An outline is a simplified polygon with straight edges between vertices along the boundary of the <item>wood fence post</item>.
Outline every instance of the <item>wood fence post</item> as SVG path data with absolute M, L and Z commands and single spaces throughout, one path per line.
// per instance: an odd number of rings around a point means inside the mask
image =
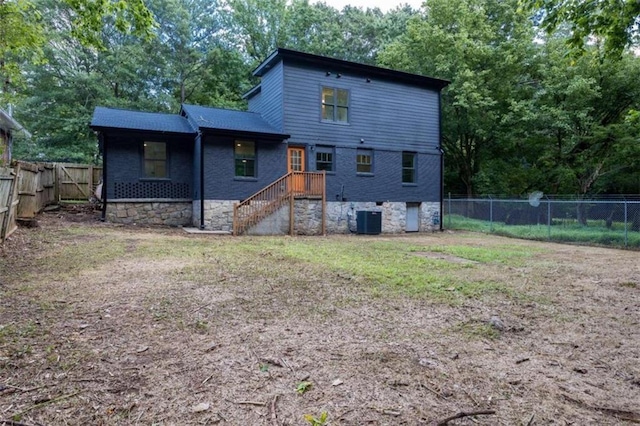
M 90 200 L 93 195 L 94 189 L 93 173 L 94 169 L 93 165 L 89 165 L 89 174 L 88 185 L 89 198 Z
M 59 163 L 54 163 L 54 194 L 55 202 L 58 203 L 60 202 L 60 185 L 61 185 L 59 177 L 60 176 L 58 168 L 59 168 Z
M 20 163 L 17 163 L 16 167 L 12 173 L 13 175 L 13 181 L 10 187 L 7 204 L 8 209 L 1 225 L 0 234 L 0 242 L 3 242 L 15 229 L 8 230 L 12 223 L 12 218 L 15 225 L 15 219 L 17 215 L 17 204 L 16 200 L 18 200 L 18 184 L 20 168 Z

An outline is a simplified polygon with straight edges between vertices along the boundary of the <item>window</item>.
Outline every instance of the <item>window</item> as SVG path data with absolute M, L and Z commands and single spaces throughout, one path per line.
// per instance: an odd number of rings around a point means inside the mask
M 322 87 L 322 121 L 330 121 L 348 123 L 349 94 L 349 91 L 345 89 Z
M 402 152 L 402 183 L 416 183 L 416 154 L 409 152 Z
M 356 164 L 357 166 L 357 173 L 372 173 L 372 150 L 366 149 L 358 149 L 357 152 Z
M 316 146 L 316 170 L 320 171 L 323 170 L 329 172 L 335 171 L 334 166 L 334 152 L 333 147 L 325 146 Z
M 166 143 L 160 142 L 144 142 L 143 147 L 144 155 L 144 177 L 149 178 L 165 178 L 168 176 L 167 171 L 167 150 Z
M 255 162 L 255 143 L 248 141 L 236 141 L 234 149 L 235 169 L 235 177 L 256 177 Z

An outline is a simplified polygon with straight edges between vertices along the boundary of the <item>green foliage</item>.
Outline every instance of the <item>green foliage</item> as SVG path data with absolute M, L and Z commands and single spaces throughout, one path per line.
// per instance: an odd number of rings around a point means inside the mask
M 21 70 L 21 66 L 24 61 L 29 61 L 35 63 L 41 63 L 42 46 L 45 42 L 41 20 L 41 14 L 30 1 L 25 0 L 0 1 L 0 106 L 7 102 L 15 100 L 16 91 L 23 87 L 25 82 Z
M 34 136 L 33 140 L 14 139 L 14 158 L 99 163 L 97 139 L 87 126 L 95 105 L 176 113 L 181 102 L 238 109 L 247 107 L 241 96 L 256 83 L 250 71 L 278 46 L 448 79 L 452 82 L 442 95 L 442 145 L 445 152 L 445 187 L 447 192 L 472 194 L 525 194 L 537 189 L 548 193 L 638 193 L 640 182 L 640 85 L 640 59 L 629 53 L 610 55 L 618 35 L 600 35 L 582 47 L 583 56 L 571 55 L 566 43 L 581 34 L 561 24 L 573 14 L 584 13 L 581 25 L 621 25 L 635 13 L 636 3 L 531 0 L 429 0 L 419 12 L 406 5 L 387 12 L 348 6 L 338 10 L 322 2 L 249 0 L 134 0 L 8 0 L 0 1 L 0 78 L 0 107 L 9 101 L 14 104 L 16 117 Z M 557 30 L 545 36 L 539 33 L 528 15 L 533 8 L 545 8 L 546 25 Z M 637 36 L 635 27 L 626 32 L 629 43 Z
M 531 55 L 532 43 L 532 27 L 525 15 L 516 13 L 514 1 L 475 0 L 471 1 L 430 0 L 428 4 L 428 14 L 410 20 L 407 32 L 383 51 L 380 56 L 381 63 L 386 66 L 399 68 L 425 75 L 432 75 L 450 80 L 451 84 L 443 94 L 443 129 L 442 141 L 446 157 L 445 162 L 451 168 L 467 194 L 475 193 L 476 182 L 484 161 L 493 157 L 506 130 L 500 120 L 508 109 L 510 100 L 524 95 L 519 84 L 523 71 L 523 66 Z
M 612 56 L 620 55 L 626 47 L 636 44 L 638 40 L 638 19 L 640 15 L 640 2 L 629 0 L 621 1 L 599 0 L 588 1 L 578 0 L 521 0 L 521 5 L 529 10 L 536 12 L 536 18 L 547 32 L 552 33 L 564 24 L 568 25 L 571 34 L 566 43 L 576 52 L 583 52 L 588 39 L 604 40 L 604 46 L 608 54 Z
M 312 383 L 308 381 L 303 381 L 299 383 L 298 383 L 296 387 L 296 392 L 300 394 L 303 394 L 310 390 L 312 386 Z
M 518 154 L 523 162 L 536 172 L 529 175 L 529 185 L 522 188 L 527 191 L 537 188 L 552 193 L 590 194 L 606 191 L 610 183 L 631 170 L 630 165 L 639 158 L 640 146 L 637 141 L 640 136 L 640 126 L 628 121 L 630 109 L 636 106 L 640 91 L 636 83 L 640 75 L 640 63 L 634 55 L 624 55 L 618 59 L 607 58 L 601 49 L 592 46 L 583 56 L 576 59 L 567 57 L 563 38 L 550 38 L 538 51 L 538 65 L 532 74 L 538 85 L 530 98 L 512 102 L 511 111 L 502 118 L 515 130 L 521 142 Z M 624 151 L 626 159 L 619 156 Z
M 378 8 L 365 10 L 347 5 L 340 11 L 322 2 L 310 4 L 309 0 L 295 0 L 290 2 L 282 0 L 229 0 L 230 11 L 227 17 L 227 26 L 234 29 L 234 44 L 241 46 L 246 55 L 255 63 L 264 60 L 277 46 L 364 63 L 375 63 L 376 56 L 383 47 L 404 32 L 408 21 L 416 12 L 407 6 L 393 10 L 384 15 Z
M 148 39 L 152 37 L 155 24 L 153 16 L 143 0 L 62 0 L 73 10 L 72 19 L 72 36 L 83 44 L 95 47 L 104 48 L 102 37 L 103 26 L 107 23 L 111 23 L 121 34 L 131 34 Z
M 327 425 L 328 419 L 328 413 L 324 411 L 319 415 L 321 416 L 314 416 L 310 414 L 305 414 L 304 417 L 305 421 L 307 421 L 310 425 L 315 426 L 323 426 Z

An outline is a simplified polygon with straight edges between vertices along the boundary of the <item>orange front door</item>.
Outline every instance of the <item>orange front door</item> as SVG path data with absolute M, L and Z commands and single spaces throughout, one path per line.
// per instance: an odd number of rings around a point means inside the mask
M 297 147 L 289 147 L 287 160 L 288 164 L 288 172 L 305 172 L 305 149 Z M 305 190 L 305 179 L 304 174 L 300 173 L 293 175 L 292 184 L 293 188 L 292 188 L 295 193 L 303 193 Z

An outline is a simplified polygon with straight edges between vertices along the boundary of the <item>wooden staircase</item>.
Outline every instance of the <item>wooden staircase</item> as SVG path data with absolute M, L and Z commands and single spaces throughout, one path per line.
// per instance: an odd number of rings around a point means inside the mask
M 299 198 L 316 198 L 322 200 L 322 235 L 325 233 L 326 176 L 324 171 L 320 172 L 291 172 L 239 203 L 234 204 L 233 229 L 233 235 L 240 235 L 289 203 L 289 233 L 293 236 L 294 228 L 294 199 Z

